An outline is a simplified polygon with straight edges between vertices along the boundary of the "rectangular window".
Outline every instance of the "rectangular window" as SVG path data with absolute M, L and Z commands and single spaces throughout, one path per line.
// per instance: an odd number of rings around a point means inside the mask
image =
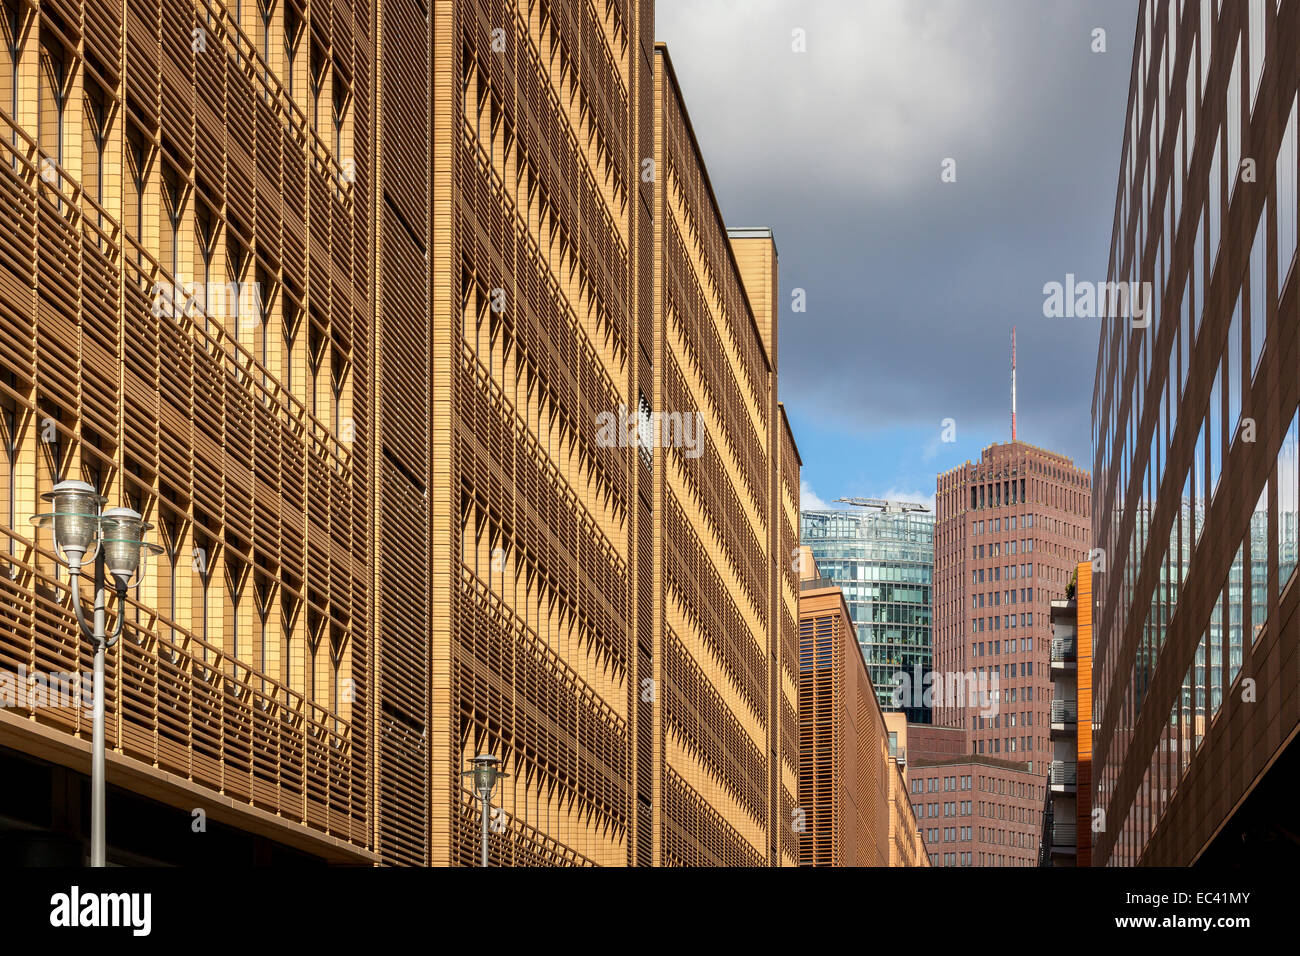
M 1227 605 L 1230 618 L 1225 622 L 1228 638 L 1228 669 L 1225 685 L 1230 686 L 1240 670 L 1242 662 L 1242 652 L 1244 577 L 1244 542 L 1239 548 L 1230 569 L 1228 583 L 1229 600 Z
M 1250 520 L 1249 532 L 1250 556 L 1250 577 L 1251 633 L 1252 645 L 1258 638 L 1266 622 L 1268 611 L 1268 485 L 1266 481 Z
M 1265 0 L 1248 0 L 1248 49 L 1250 66 L 1249 73 L 1249 94 L 1250 110 L 1253 115 L 1259 90 L 1265 53 Z
M 1222 468 L 1223 443 L 1222 438 L 1222 370 L 1216 374 L 1213 384 L 1207 413 L 1208 484 L 1209 493 L 1206 497 L 1207 508 L 1217 490 Z
M 1208 226 L 1209 264 L 1207 277 L 1212 276 L 1217 260 L 1220 243 L 1221 150 L 1217 140 L 1216 142 L 1209 173 L 1207 210 Z M 1232 177 L 1234 166 L 1229 162 L 1229 176 Z M 1209 282 L 1205 282 L 1205 288 L 1208 295 Z
M 1177 222 L 1181 212 L 1182 198 L 1182 190 L 1184 178 L 1183 150 L 1184 138 L 1183 124 L 1180 120 L 1175 142 L 1173 163 L 1172 184 L 1172 204 L 1171 221 L 1175 230 Z
M 1300 486 L 1297 479 L 1300 474 L 1300 414 L 1294 416 L 1284 436 L 1277 460 L 1277 496 L 1278 594 L 1282 593 L 1289 581 L 1296 564 L 1297 528 L 1297 512 L 1300 508 Z
M 1228 201 L 1231 202 L 1240 172 L 1242 130 L 1241 103 L 1241 44 L 1239 39 L 1230 72 L 1227 93 L 1227 145 Z
M 1214 17 L 1212 9 L 1211 0 L 1200 0 L 1200 17 L 1198 34 L 1201 45 L 1201 96 L 1203 97 L 1205 93 L 1212 50 L 1211 38 L 1214 28 Z
M 1225 445 L 1225 449 L 1231 449 L 1236 437 L 1243 402 L 1241 360 L 1243 347 L 1242 301 L 1239 293 L 1234 309 L 1228 335 L 1227 350 L 1228 371 L 1227 388 L 1228 411 L 1226 422 L 1228 431 Z
M 1288 119 L 1279 150 L 1276 165 L 1276 207 L 1278 228 L 1277 239 L 1277 296 L 1279 301 L 1296 252 L 1297 240 L 1297 98 L 1293 98 Z
M 1268 216 L 1268 204 L 1266 200 L 1263 206 L 1250 252 L 1249 263 L 1250 331 L 1250 362 L 1251 382 L 1253 383 L 1265 345 L 1267 326 L 1267 320 L 1266 227 Z
M 1195 698 L 1195 709 L 1196 719 L 1194 729 L 1194 746 L 1199 748 L 1203 739 L 1209 716 L 1207 712 L 1208 682 L 1207 668 L 1208 648 L 1208 629 L 1203 634 L 1195 656 L 1195 673 L 1196 677 Z
M 1192 305 L 1194 318 L 1194 334 L 1199 335 L 1204 308 L 1205 270 L 1205 220 L 1204 216 L 1198 216 L 1198 226 L 1193 251 L 1192 267 L 1195 285 L 1195 300 Z

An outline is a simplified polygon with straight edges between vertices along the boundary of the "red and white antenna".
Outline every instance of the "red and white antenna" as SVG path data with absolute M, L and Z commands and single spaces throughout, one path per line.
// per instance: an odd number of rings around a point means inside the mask
M 1016 331 L 1014 325 L 1011 340 L 1011 431 L 1013 443 L 1017 440 L 1016 408 Z

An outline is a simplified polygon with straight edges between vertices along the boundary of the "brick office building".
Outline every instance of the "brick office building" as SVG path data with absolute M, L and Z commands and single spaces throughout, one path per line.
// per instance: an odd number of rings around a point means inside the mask
M 1037 851 L 1045 788 L 1044 777 L 1030 772 L 1026 763 L 966 754 L 967 736 L 962 728 L 923 724 L 898 724 L 891 720 L 888 724 L 899 753 L 905 755 L 907 787 L 931 866 L 1033 866 Z
M 1036 864 L 1045 783 L 1042 775 L 1029 771 L 1027 765 L 975 755 L 943 760 L 918 760 L 909 764 L 909 793 L 932 865 L 945 867 L 984 866 L 1032 866 Z
M 935 724 L 964 728 L 968 753 L 1028 764 L 1033 773 L 1043 773 L 1049 759 L 1047 715 L 1051 684 L 1048 668 L 1050 635 L 1048 612 L 1051 600 L 1062 597 L 1075 565 L 1089 554 L 1091 511 L 1090 478 L 1066 457 L 1022 442 L 989 445 L 977 463 L 968 462 L 937 477 L 935 552 L 935 667 L 949 692 L 934 701 Z M 992 697 L 981 706 L 970 707 L 971 699 L 951 700 L 956 675 L 974 676 Z

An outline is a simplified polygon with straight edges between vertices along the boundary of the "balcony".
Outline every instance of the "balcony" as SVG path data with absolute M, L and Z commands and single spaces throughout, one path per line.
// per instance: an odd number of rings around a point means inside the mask
M 1067 793 L 1075 793 L 1077 789 L 1077 763 L 1073 761 L 1053 761 L 1049 768 L 1049 781 L 1051 789 L 1056 792 Z
M 1053 856 L 1073 856 L 1077 854 L 1077 828 L 1075 822 L 1058 822 L 1054 821 L 1051 828 L 1051 852 Z
M 1053 637 L 1051 641 L 1051 661 L 1056 662 L 1076 661 L 1077 647 L 1077 642 L 1074 635 L 1063 637 Z
M 1077 642 L 1074 635 L 1066 637 L 1053 637 L 1051 641 L 1050 660 L 1052 671 L 1056 673 L 1074 672 L 1077 668 Z
M 1077 735 L 1078 705 L 1076 700 L 1053 700 L 1050 704 L 1050 730 L 1052 739 L 1070 737 Z

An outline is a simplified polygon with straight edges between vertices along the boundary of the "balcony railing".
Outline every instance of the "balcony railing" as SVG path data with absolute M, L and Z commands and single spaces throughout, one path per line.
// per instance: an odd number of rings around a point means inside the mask
M 1077 763 L 1073 761 L 1053 761 L 1050 766 L 1049 777 L 1050 783 L 1055 786 L 1073 786 L 1077 784 Z
M 1051 724 L 1072 724 L 1077 723 L 1078 715 L 1078 705 L 1076 700 L 1052 700 L 1050 706 Z
M 1051 641 L 1051 662 L 1072 662 L 1076 660 L 1077 650 L 1077 642 L 1074 636 L 1067 637 L 1054 637 Z
M 1077 825 L 1072 822 L 1054 822 L 1051 831 L 1052 846 L 1077 846 Z

